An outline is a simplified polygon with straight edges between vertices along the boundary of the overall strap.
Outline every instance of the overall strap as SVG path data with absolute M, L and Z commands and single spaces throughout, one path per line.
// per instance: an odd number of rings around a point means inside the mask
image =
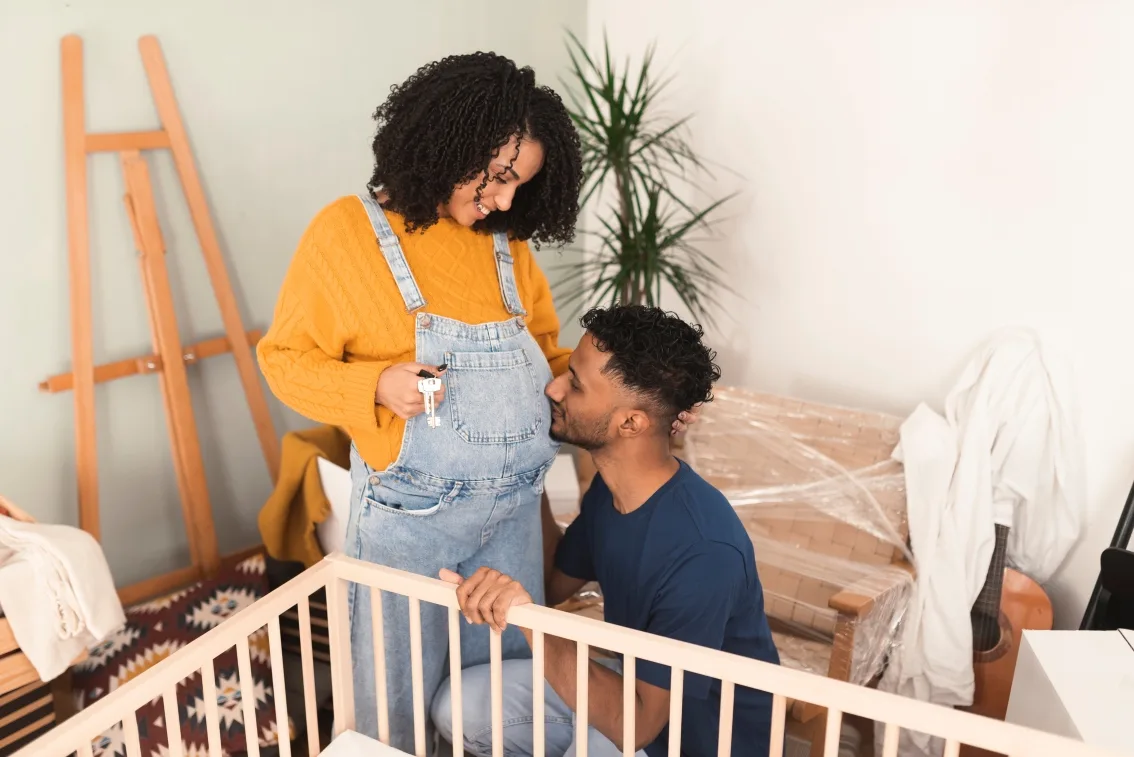
M 407 311 L 412 312 L 424 307 L 426 303 L 411 272 L 400 244 L 388 221 L 382 208 L 369 193 L 357 195 L 365 208 L 381 251 L 393 275 Z
M 495 232 L 493 235 L 496 263 L 499 282 L 504 303 L 509 313 L 514 316 L 523 316 L 527 314 L 521 303 L 517 287 L 514 270 L 514 262 L 510 250 L 506 232 Z

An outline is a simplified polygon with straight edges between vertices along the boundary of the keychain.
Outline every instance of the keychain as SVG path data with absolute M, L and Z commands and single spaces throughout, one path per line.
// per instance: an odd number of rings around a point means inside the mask
M 428 416 L 427 425 L 432 428 L 437 428 L 440 424 L 440 420 L 436 417 L 435 408 L 435 393 L 442 388 L 441 380 L 428 371 L 422 370 L 417 374 L 421 377 L 418 383 L 418 390 L 424 395 L 425 401 L 425 411 Z M 441 365 L 438 369 L 443 372 L 446 366 Z

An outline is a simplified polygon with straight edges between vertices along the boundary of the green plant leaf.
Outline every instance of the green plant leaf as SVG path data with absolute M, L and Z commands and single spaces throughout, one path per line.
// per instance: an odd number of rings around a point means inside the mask
M 696 205 L 686 199 L 689 192 L 700 192 L 698 176 L 712 176 L 685 137 L 690 117 L 662 118 L 657 105 L 674 77 L 657 75 L 656 43 L 650 42 L 633 70 L 629 60 L 616 65 L 605 30 L 600 51 L 593 56 L 573 33 L 568 30 L 569 76 L 569 110 L 580 135 L 585 176 L 581 204 L 588 207 L 599 195 L 610 198 L 596 214 L 597 228 L 583 235 L 595 241 L 593 251 L 556 268 L 571 273 L 556 288 L 560 308 L 605 302 L 628 301 L 660 304 L 668 286 L 697 318 L 711 323 L 716 291 L 724 289 L 721 264 L 703 248 L 708 239 L 695 233 L 712 232 L 716 213 L 733 195 Z

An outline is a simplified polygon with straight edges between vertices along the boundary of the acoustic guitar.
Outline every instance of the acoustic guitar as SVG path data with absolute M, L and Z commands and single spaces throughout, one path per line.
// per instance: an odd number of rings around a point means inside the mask
M 1018 571 L 1005 567 L 1009 527 L 997 523 L 995 547 L 986 580 L 970 614 L 973 633 L 975 691 L 973 705 L 960 709 L 1000 720 L 1005 717 L 1023 630 L 1051 630 L 1053 622 L 1053 612 L 1049 598 L 1038 583 Z M 996 753 L 965 745 L 961 750 L 962 757 L 993 757 Z

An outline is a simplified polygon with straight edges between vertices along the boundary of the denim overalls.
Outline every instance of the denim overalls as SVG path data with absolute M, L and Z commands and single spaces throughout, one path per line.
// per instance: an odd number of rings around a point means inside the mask
M 559 446 L 549 438 L 550 405 L 543 391 L 553 376 L 545 356 L 525 325 L 506 234 L 493 235 L 500 291 L 511 320 L 474 325 L 431 314 L 409 268 L 403 251 L 379 204 L 367 194 L 360 196 L 415 328 L 416 363 L 448 366 L 443 378 L 447 392 L 436 412 L 442 425 L 430 429 L 424 412 L 407 421 L 399 456 L 383 471 L 372 470 L 351 447 L 352 503 L 344 552 L 359 559 L 435 578 L 443 566 L 467 576 L 483 565 L 491 566 L 519 580 L 537 604 L 544 601 L 540 499 L 545 477 Z M 413 755 L 414 735 L 407 599 L 384 592 L 383 613 L 391 746 Z M 369 591 L 352 584 L 349 594 L 357 731 L 377 738 L 377 719 Z M 422 602 L 421 623 L 426 718 L 434 694 L 447 673 L 448 626 L 446 609 Z M 488 662 L 488 626 L 461 624 L 461 660 L 464 667 Z M 520 631 L 511 625 L 502 638 L 504 659 L 530 657 L 530 651 Z

